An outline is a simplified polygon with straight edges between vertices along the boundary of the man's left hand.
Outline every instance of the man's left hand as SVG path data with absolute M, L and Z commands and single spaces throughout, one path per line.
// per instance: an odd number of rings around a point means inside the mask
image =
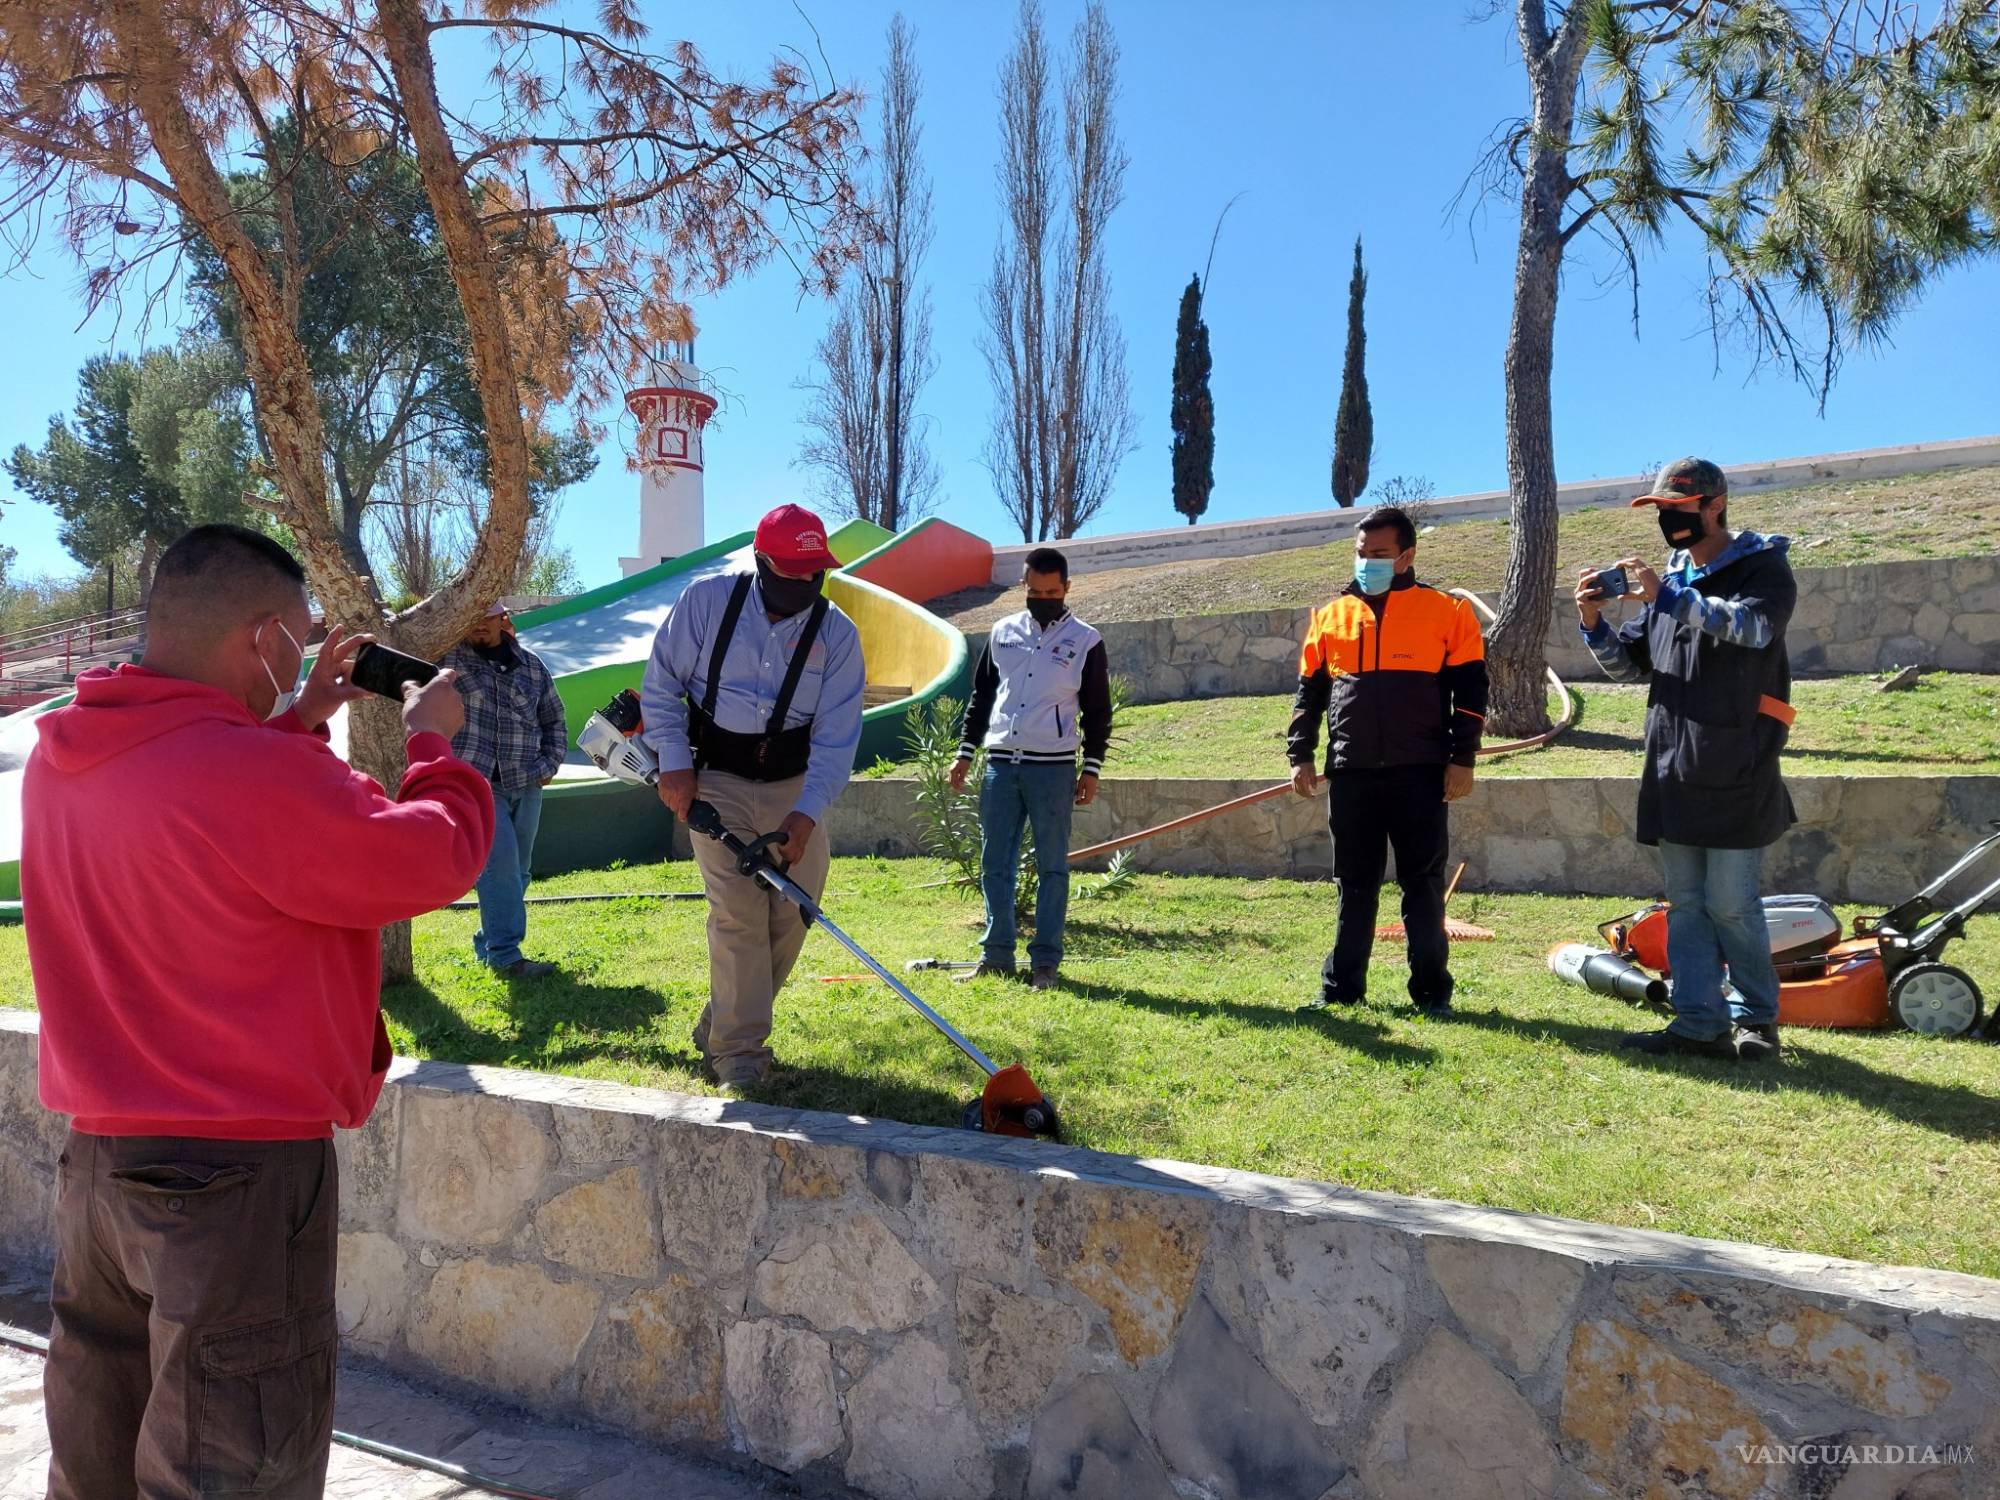
M 367 633 L 348 634 L 339 625 L 333 625 L 319 651 L 314 666 L 294 704 L 294 711 L 307 730 L 318 730 L 341 706 L 367 696 L 366 690 L 353 686 L 351 676 L 354 658 L 361 649 L 375 640 Z
M 1630 596 L 1644 603 L 1650 603 L 1658 598 L 1661 580 L 1654 568 L 1640 557 L 1622 559 L 1619 565 L 1626 571 Z
M 1474 787 L 1475 775 L 1474 768 L 1453 763 L 1447 765 L 1445 771 L 1443 797 L 1445 802 L 1450 803 L 1469 795 Z
M 778 829 L 787 835 L 786 842 L 778 846 L 776 851 L 787 866 L 797 864 L 804 856 L 807 844 L 816 826 L 815 819 L 795 810 L 787 815 Z
M 1077 780 L 1074 793 L 1074 804 L 1078 807 L 1090 806 L 1097 797 L 1099 785 L 1099 777 L 1094 773 L 1084 772 Z

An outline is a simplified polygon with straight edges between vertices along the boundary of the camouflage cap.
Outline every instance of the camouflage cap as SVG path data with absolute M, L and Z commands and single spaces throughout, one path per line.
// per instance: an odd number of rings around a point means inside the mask
M 1694 457 L 1687 457 L 1667 464 L 1659 471 L 1651 491 L 1630 501 L 1633 508 L 1664 502 L 1671 503 L 1708 498 L 1726 498 L 1728 493 L 1727 481 L 1720 467 L 1711 461 Z

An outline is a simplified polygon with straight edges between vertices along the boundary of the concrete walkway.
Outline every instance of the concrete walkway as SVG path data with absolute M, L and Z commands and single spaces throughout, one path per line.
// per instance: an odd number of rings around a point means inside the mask
M 447 1399 L 374 1370 L 343 1365 L 339 1380 L 335 1426 L 340 1431 L 454 1464 L 481 1477 L 554 1500 L 756 1500 L 799 1493 L 637 1443 L 526 1417 L 502 1406 Z M 42 1359 L 38 1355 L 0 1343 L 0 1500 L 43 1500 L 49 1452 L 42 1407 Z M 325 1493 L 329 1500 L 476 1500 L 488 1492 L 433 1473 L 335 1445 Z M 17 1331 L 46 1332 L 41 1278 L 0 1270 L 0 1321 Z

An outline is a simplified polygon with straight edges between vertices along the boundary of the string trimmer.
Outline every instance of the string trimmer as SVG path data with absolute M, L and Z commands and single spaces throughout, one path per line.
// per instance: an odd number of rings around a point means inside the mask
M 968 1104 L 961 1119 L 965 1127 L 1003 1135 L 1060 1137 L 1056 1111 L 1018 1062 L 1001 1068 L 828 918 L 813 899 L 772 860 L 771 848 L 787 839 L 783 832 L 767 833 L 747 842 L 728 831 L 712 804 L 695 799 L 685 820 L 689 829 L 717 840 L 736 857 L 738 870 L 798 907 L 808 926 L 818 924 L 988 1075 L 982 1095 Z

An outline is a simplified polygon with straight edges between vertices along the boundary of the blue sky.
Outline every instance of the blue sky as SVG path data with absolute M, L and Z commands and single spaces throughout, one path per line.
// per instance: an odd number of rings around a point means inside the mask
M 1225 227 L 1207 302 L 1217 420 L 1216 487 L 1207 520 L 1321 509 L 1341 360 L 1349 247 L 1360 232 L 1370 267 L 1368 367 L 1376 432 L 1373 476 L 1424 475 L 1444 494 L 1505 485 L 1501 357 L 1510 309 L 1513 205 L 1498 202 L 1470 223 L 1445 211 L 1494 125 L 1525 110 L 1525 83 L 1509 26 L 1466 22 L 1464 0 L 1378 5 L 1352 0 L 1243 0 L 1224 8 L 1181 0 L 1109 0 L 1123 55 L 1119 124 L 1132 163 L 1109 243 L 1115 308 L 1124 329 L 1139 437 L 1095 532 L 1180 524 L 1169 498 L 1167 404 L 1175 309 L 1223 202 L 1243 193 Z M 1853 354 L 1821 417 L 1809 392 L 1726 347 L 1717 371 L 1702 311 L 1703 263 L 1682 235 L 1642 264 L 1642 340 L 1632 339 L 1627 288 L 1599 286 L 1610 260 L 1593 250 L 1566 275 L 1555 374 L 1557 468 L 1564 480 L 1635 472 L 1641 464 L 1693 450 L 1730 462 L 2000 431 L 1990 352 L 2000 343 L 2000 263 L 1990 261 L 1944 278 L 1880 351 Z M 940 369 L 921 398 L 950 518 L 999 541 L 1012 540 L 980 458 L 994 408 L 980 352 L 977 295 L 995 245 L 996 72 L 1014 24 L 1011 5 L 915 0 L 902 6 L 918 30 L 926 159 L 935 182 L 937 238 L 928 261 Z M 795 389 L 828 313 L 780 261 L 697 306 L 701 360 L 728 396 L 707 443 L 708 536 L 744 529 L 769 505 L 807 495 L 809 476 L 795 466 L 805 394 Z M 0 367 L 0 450 L 41 439 L 48 416 L 71 405 L 77 365 L 108 343 L 134 347 L 137 331 L 102 318 L 78 329 L 77 272 L 49 245 L 1 288 L 9 346 Z M 728 6 L 666 8 L 720 68 L 753 71 L 781 44 L 823 49 L 839 79 L 873 88 L 894 3 L 862 0 L 732 0 Z M 635 544 L 637 486 L 613 441 L 592 480 L 565 493 L 558 532 L 590 584 L 609 580 Z M 23 571 L 67 569 L 51 514 L 23 501 L 8 505 L 0 529 Z M 1051 0 L 1049 28 L 1065 42 L 1081 3 Z

